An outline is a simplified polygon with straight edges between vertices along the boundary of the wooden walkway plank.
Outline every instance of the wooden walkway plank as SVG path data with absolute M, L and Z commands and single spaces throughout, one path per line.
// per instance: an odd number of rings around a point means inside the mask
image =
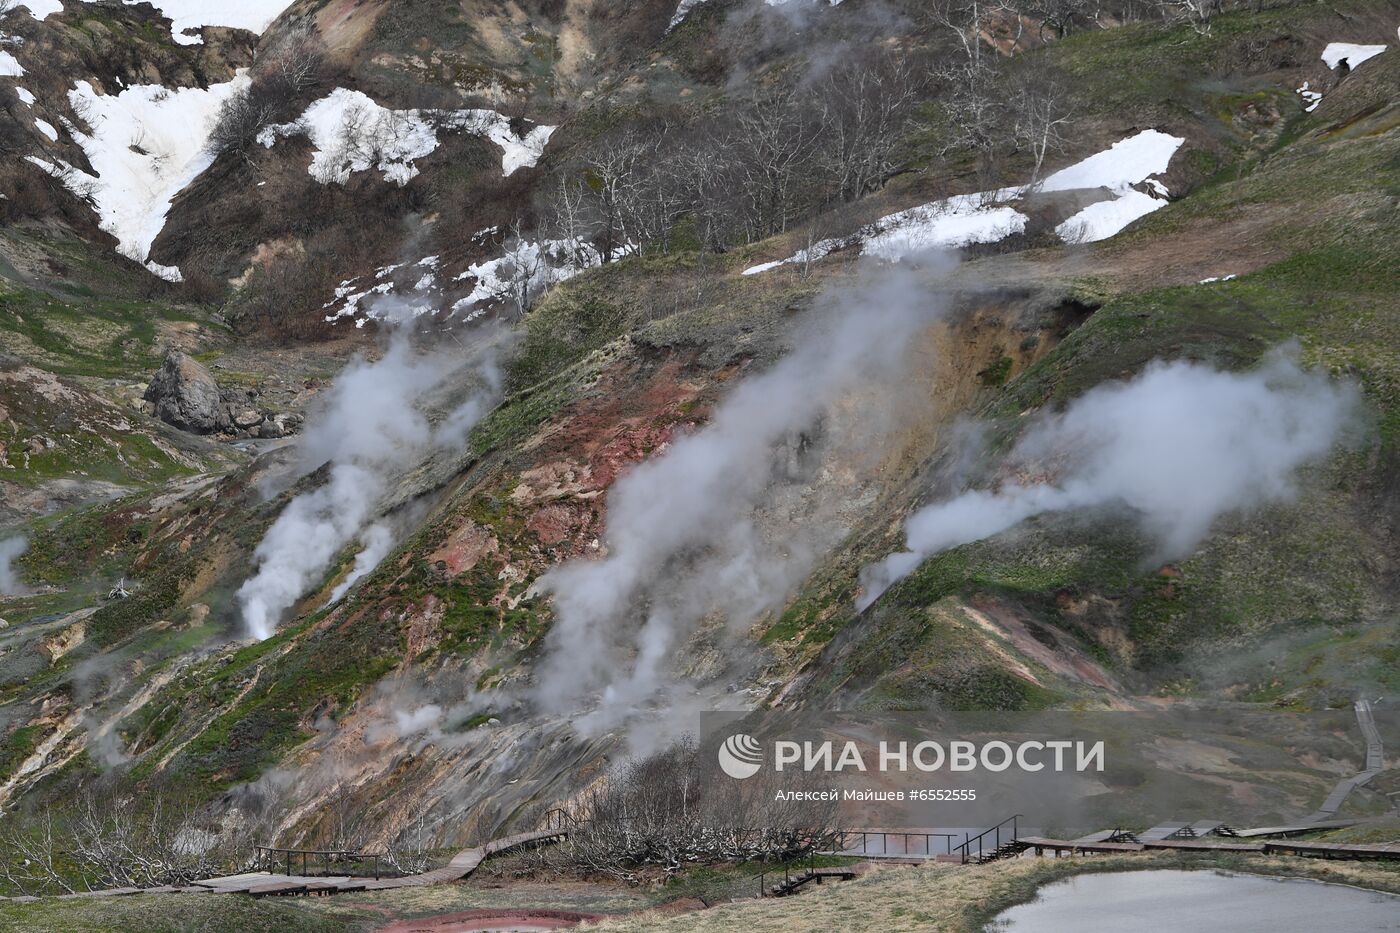
M 1190 839 L 1177 840 L 1173 839 L 1165 839 L 1144 843 L 1144 848 L 1151 850 L 1178 850 L 1208 852 L 1263 853 L 1265 849 L 1265 843 L 1213 843 Z
M 1017 842 L 1026 848 L 1032 848 L 1037 850 L 1050 849 L 1058 851 L 1098 853 L 1143 852 L 1145 847 L 1139 843 L 1125 843 L 1103 842 L 1082 843 L 1075 841 L 1033 836 L 1018 837 Z

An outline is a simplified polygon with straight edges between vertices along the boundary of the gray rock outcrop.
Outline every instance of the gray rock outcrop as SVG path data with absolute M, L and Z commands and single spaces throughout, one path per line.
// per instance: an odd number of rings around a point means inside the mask
M 172 350 L 167 355 L 161 368 L 152 380 L 143 397 L 152 404 L 152 413 L 162 420 L 180 429 L 200 434 L 206 434 L 227 431 L 231 425 L 227 409 L 223 402 L 218 384 L 206 367 L 182 352 Z

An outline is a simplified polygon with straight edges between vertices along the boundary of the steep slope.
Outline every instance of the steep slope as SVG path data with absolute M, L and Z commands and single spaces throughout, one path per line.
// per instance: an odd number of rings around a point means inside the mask
M 904 271 L 873 263 L 882 221 L 988 188 L 970 159 L 940 158 L 941 141 L 916 131 L 910 165 L 881 190 L 810 225 L 719 253 L 691 241 L 595 267 L 553 287 L 510 328 L 501 400 L 464 440 L 391 462 L 366 513 L 296 593 L 271 638 L 251 640 L 239 589 L 267 565 L 257 547 L 296 499 L 333 486 L 336 465 L 299 462 L 291 445 L 256 457 L 169 436 L 134 412 L 160 453 L 119 450 L 109 475 L 74 453 L 66 473 L 141 488 L 122 499 L 29 522 L 20 570 L 34 592 L 4 601 L 5 802 L 22 807 L 59 798 L 101 772 L 135 784 L 193 786 L 220 817 L 282 840 L 333 841 L 337 814 L 358 813 L 361 839 L 455 842 L 488 836 L 589 785 L 625 750 L 623 721 L 581 716 L 610 708 L 570 694 L 613 661 L 612 688 L 643 690 L 635 705 L 1023 709 L 1073 703 L 1094 709 L 1209 697 L 1319 709 L 1395 683 L 1397 363 L 1394 307 L 1397 51 L 1389 50 L 1340 79 L 1319 57 L 1327 42 L 1394 32 L 1387 4 L 1355 2 L 1345 20 L 1314 6 L 1219 16 L 1208 34 L 1149 23 L 1083 32 L 1031 52 L 1074 77 L 1075 133 L 1046 165 L 1049 178 L 1148 130 L 1181 143 L 1132 179 L 1104 174 L 975 203 L 1025 218 L 1020 232 L 970 245 L 960 267 L 923 259 Z M 671 4 L 643 4 L 632 16 L 586 4 L 318 4 L 302 0 L 269 27 L 262 49 L 313 20 L 347 86 L 396 111 L 490 106 L 510 116 L 514 139 L 560 120 L 538 169 L 504 175 L 503 146 L 488 134 L 442 133 L 403 187 L 367 168 L 329 186 L 314 177 L 314 141 L 294 132 L 252 150 L 252 167 L 226 153 L 176 198 L 150 258 L 214 280 L 237 278 L 277 254 L 327 302 L 338 287 L 412 297 L 426 276 L 452 281 L 508 239 L 472 235 L 511 220 L 538 182 L 618 121 L 797 68 L 809 39 L 878 35 L 859 0 L 824 10 L 808 31 L 749 32 L 740 5 L 710 0 L 667 33 Z M 1303 362 L 1360 382 L 1373 418 L 1349 447 L 1304 471 L 1297 496 L 1223 516 L 1197 549 L 1165 563 L 1137 524 L 1110 508 L 1044 516 L 933 555 L 864 609 L 860 570 L 903 547 L 905 519 L 923 504 L 1007 479 L 1003 455 L 1039 416 L 1163 358 L 1243 371 L 1292 338 Z M 6 239 L 6 256 L 30 249 L 2 318 L 27 384 L 61 393 L 45 372 L 85 381 L 85 435 L 130 435 L 107 401 L 155 367 L 155 319 L 262 385 L 280 378 L 298 407 L 308 405 L 355 347 L 392 358 L 359 330 L 320 350 L 249 349 L 184 292 L 127 263 L 97 298 L 80 289 L 112 268 L 75 235 L 100 240 L 57 195 Z M 569 573 L 598 573 L 631 542 L 660 550 L 613 619 L 561 653 Z M 454 351 L 451 371 L 409 399 L 435 432 L 492 377 Z M 1057 230 L 1087 209 L 1146 199 L 1151 211 L 1102 241 L 1066 244 Z M 59 414 L 3 396 L 24 443 Z M 88 345 L 63 338 L 67 316 L 133 329 Z M 819 341 L 843 320 L 889 327 L 888 339 Z M 389 554 L 350 580 L 376 526 L 392 530 Z M 377 400 L 331 428 L 357 434 L 386 425 Z M 618 491 L 620 477 L 659 476 L 648 503 Z M 733 435 L 746 385 L 766 393 L 743 412 L 764 431 Z M 837 242 L 820 258 L 744 273 L 811 249 L 823 237 Z M 912 18 L 893 27 L 903 42 L 920 43 L 934 28 Z M 1032 162 L 1019 150 L 999 184 L 1020 186 Z M 781 381 L 791 359 L 816 372 L 831 378 Z M 679 451 L 697 451 L 694 471 L 664 472 Z M 643 627 L 657 605 L 685 622 Z M 982 424 L 985 446 L 967 444 L 966 419 Z M 73 10 L 27 29 L 67 29 Z M 56 241 L 81 258 L 58 272 Z M 1324 94 L 1316 108 L 1295 90 L 1305 81 Z M 329 83 L 294 101 L 299 109 L 329 94 Z M 100 598 L 124 575 L 130 597 Z M 759 417 L 810 405 L 810 417 Z M 30 484 L 48 467 L 30 454 Z

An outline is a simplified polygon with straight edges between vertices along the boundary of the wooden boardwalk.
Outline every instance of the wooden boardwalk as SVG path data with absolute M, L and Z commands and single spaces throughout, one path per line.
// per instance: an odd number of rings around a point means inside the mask
M 1354 703 L 1355 714 L 1366 745 L 1365 762 L 1362 770 L 1351 777 L 1340 780 L 1315 813 L 1308 818 L 1308 822 L 1319 822 L 1333 819 L 1353 791 L 1367 784 L 1384 770 L 1384 754 L 1380 734 L 1375 722 L 1372 708 L 1369 700 L 1359 700 Z
M 1227 852 L 1232 853 L 1305 856 L 1366 860 L 1375 859 L 1400 861 L 1400 843 L 1378 844 L 1273 841 L 1257 843 L 1227 842 L 1212 843 L 1196 839 L 1161 839 L 1139 843 L 1113 842 L 1088 842 L 1032 836 L 1018 838 L 1017 843 L 1023 850 L 1032 849 L 1038 856 L 1049 850 L 1058 855 L 1113 854 L 1156 851 Z
M 1215 843 L 1202 841 L 1198 839 L 1165 839 L 1143 843 L 1146 850 L 1166 850 L 1208 852 L 1261 853 L 1265 850 L 1263 843 Z
M 1037 855 L 1042 855 L 1046 849 L 1059 853 L 1066 852 L 1071 855 L 1082 854 L 1110 854 L 1143 852 L 1145 847 L 1142 843 L 1066 840 L 1035 836 L 1022 836 L 1015 841 L 1024 849 L 1034 849 Z
M 1253 828 L 1236 831 L 1233 835 L 1239 838 L 1256 838 L 1274 836 L 1287 836 L 1336 829 L 1347 828 L 1359 824 L 1359 820 L 1335 820 L 1331 821 L 1298 823 L 1276 826 Z
M 1374 844 L 1277 841 L 1262 843 L 1265 853 L 1276 854 L 1351 859 L 1371 859 L 1400 860 L 1400 844 Z
M 167 886 L 155 888 L 121 888 L 62 895 L 65 899 L 171 893 L 206 894 L 243 894 L 255 897 L 317 895 L 428 886 L 456 882 L 470 875 L 487 858 L 521 846 L 556 840 L 567 835 L 566 828 L 516 834 L 491 841 L 484 845 L 460 851 L 442 868 L 413 876 L 375 879 L 346 876 L 303 876 L 265 872 L 251 872 L 202 880 L 186 886 Z M 13 898 L 28 901 L 36 898 Z

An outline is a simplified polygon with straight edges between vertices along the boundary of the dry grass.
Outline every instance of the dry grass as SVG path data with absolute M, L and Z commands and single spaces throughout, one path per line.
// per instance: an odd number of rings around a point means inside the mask
M 1040 886 L 1076 873 L 1157 869 L 1220 869 L 1309 878 L 1400 893 L 1400 867 L 1356 862 L 1327 862 L 1295 859 L 1154 854 L 1070 859 L 1024 858 L 984 867 L 882 867 L 853 882 L 828 883 L 791 898 L 742 901 L 701 912 L 666 918 L 645 916 L 604 922 L 587 929 L 613 933 L 683 931 L 687 933 L 790 933 L 837 930 L 849 933 L 971 933 L 982 930 L 992 917 L 1011 906 L 1030 900 Z

